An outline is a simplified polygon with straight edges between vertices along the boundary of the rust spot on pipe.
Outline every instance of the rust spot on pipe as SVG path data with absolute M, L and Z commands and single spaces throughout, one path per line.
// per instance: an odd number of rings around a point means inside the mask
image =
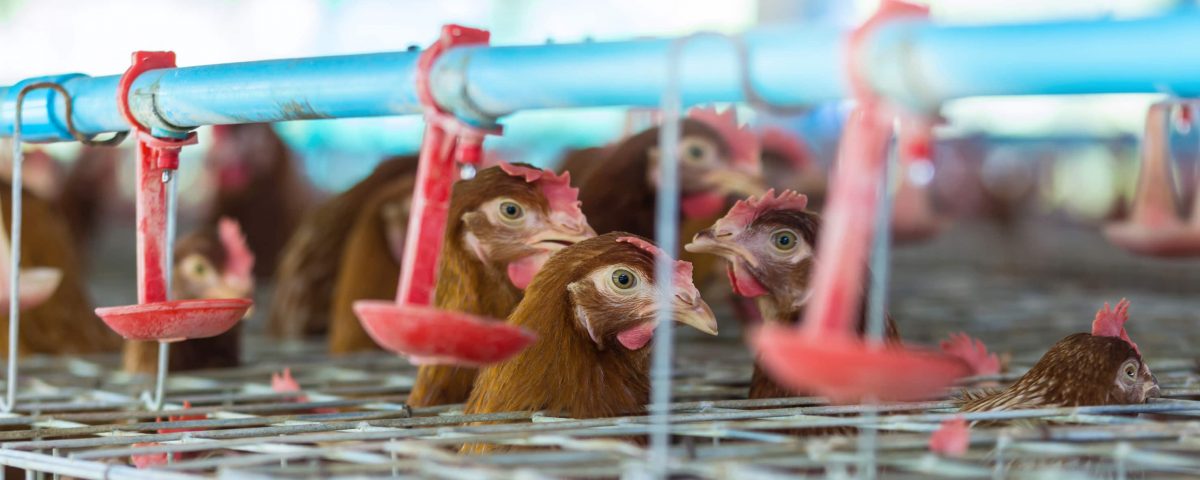
M 330 115 L 318 112 L 306 101 L 290 101 L 284 103 L 279 106 L 283 121 L 284 120 L 319 119 L 334 118 Z

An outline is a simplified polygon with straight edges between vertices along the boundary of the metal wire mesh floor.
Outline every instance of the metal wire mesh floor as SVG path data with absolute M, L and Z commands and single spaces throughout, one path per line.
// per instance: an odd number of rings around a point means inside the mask
M 750 355 L 737 338 L 683 337 L 679 342 L 672 430 L 676 438 L 671 471 L 679 476 L 709 478 L 757 478 L 856 475 L 872 461 L 877 475 L 888 478 L 949 477 L 1162 478 L 1200 476 L 1199 386 L 1191 347 L 1200 335 L 1195 298 L 1200 289 L 1200 263 L 1153 261 L 1129 257 L 1103 244 L 1091 233 L 1068 231 L 1004 241 L 988 228 L 960 229 L 930 245 L 897 251 L 889 307 L 906 339 L 927 344 L 961 329 L 985 340 L 993 351 L 1012 354 L 1011 373 L 989 380 L 1012 381 L 1063 335 L 1089 329 L 1092 314 L 1103 302 L 1128 297 L 1134 302 L 1130 329 L 1164 388 L 1164 398 L 1145 405 L 978 414 L 967 418 L 1033 417 L 1053 421 L 1036 428 L 972 428 L 972 448 L 965 457 L 950 460 L 927 453 L 928 434 L 955 410 L 950 391 L 942 401 L 880 406 L 830 406 L 811 398 L 744 400 L 751 370 Z M 0 419 L 0 463 L 43 473 L 86 478 L 424 477 L 464 478 L 613 477 L 647 471 L 645 450 L 625 438 L 648 433 L 648 417 L 579 420 L 547 417 L 531 411 L 464 417 L 454 407 L 410 410 L 404 403 L 416 371 L 402 359 L 384 353 L 327 359 L 320 345 L 282 347 L 257 337 L 247 341 L 250 358 L 244 368 L 171 375 L 167 392 L 168 409 L 192 405 L 171 415 L 205 415 L 206 419 L 156 422 L 136 398 L 150 381 L 120 374 L 116 357 L 23 360 L 18 411 Z M 557 448 L 482 456 L 458 456 L 456 446 L 470 440 Z M 793 437 L 781 430 L 819 426 L 855 426 L 876 436 Z M 271 374 L 290 366 L 306 398 L 271 391 Z M 131 467 L 131 455 L 165 454 L 168 464 L 141 470 Z

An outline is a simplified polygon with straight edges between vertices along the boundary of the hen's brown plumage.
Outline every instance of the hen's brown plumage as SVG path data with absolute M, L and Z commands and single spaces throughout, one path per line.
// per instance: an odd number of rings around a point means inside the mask
M 346 236 L 334 282 L 331 318 L 329 329 L 329 347 L 331 353 L 342 354 L 379 348 L 362 327 L 353 310 L 353 302 L 365 299 L 393 299 L 396 295 L 401 260 L 390 243 L 390 238 L 403 237 L 403 229 L 408 219 L 408 207 L 413 191 L 413 176 L 396 178 L 374 191 L 370 198 L 365 200 L 355 216 L 355 221 Z M 389 228 L 401 228 L 401 232 L 389 232 Z M 401 218 L 389 219 L 387 215 L 397 215 Z
M 117 177 L 120 159 L 128 153 L 114 147 L 83 146 L 73 165 L 68 172 L 58 200 L 69 227 L 82 263 L 86 266 L 92 242 L 97 238 L 106 214 L 105 210 L 119 194 Z
M 581 215 L 564 178 L 551 181 L 557 187 L 546 187 L 546 179 L 534 180 L 505 169 L 526 169 L 535 176 L 549 173 L 526 166 L 504 165 L 480 170 L 473 179 L 457 182 L 453 187 L 433 303 L 433 307 L 493 318 L 505 318 L 522 296 L 510 277 L 508 269 L 514 261 L 556 250 L 575 241 L 578 235 L 593 235 Z M 407 203 L 412 196 L 410 183 L 407 190 L 399 187 L 371 201 L 360 217 L 349 242 L 339 274 L 330 346 L 333 354 L 378 348 L 362 328 L 352 310 L 353 303 L 359 299 L 394 298 L 399 270 L 398 258 L 403 245 L 390 245 L 386 238 L 402 239 L 408 222 L 384 221 L 385 205 L 405 205 L 403 218 L 407 220 Z M 448 366 L 422 366 L 408 400 L 412 407 L 464 402 L 474 380 L 475 368 Z M 506 202 L 522 205 L 523 216 L 507 224 L 499 223 L 497 206 Z M 563 218 L 572 219 L 566 222 L 583 229 L 576 232 L 564 227 Z M 546 188 L 555 192 L 555 202 L 548 201 Z
M 641 132 L 628 138 L 613 146 L 602 149 L 588 149 L 575 155 L 581 158 L 568 161 L 569 171 L 580 187 L 584 213 L 598 232 L 624 231 L 646 237 L 653 237 L 655 209 L 657 191 L 650 182 L 651 150 L 657 146 L 659 128 L 655 127 Z M 684 120 L 681 124 L 681 135 L 709 138 L 720 148 L 727 148 L 720 140 L 718 133 L 703 123 L 695 120 Z M 696 192 L 683 190 L 684 195 Z M 728 150 L 723 150 L 722 154 L 729 155 Z
M 18 348 L 20 354 L 82 354 L 113 351 L 120 347 L 120 339 L 95 315 L 86 291 L 81 269 L 69 229 L 60 211 L 50 203 L 26 191 L 22 193 L 23 213 L 21 262 L 24 267 L 52 267 L 61 270 L 62 277 L 58 288 L 48 300 L 39 306 L 21 312 Z M 9 226 L 11 219 L 11 185 L 0 181 L 0 198 L 4 198 L 3 221 Z M 7 352 L 7 328 L 0 335 L 0 352 Z M 7 308 L 0 314 L 7 318 Z
M 353 227 L 365 205 L 372 196 L 395 182 L 406 182 L 411 193 L 411 178 L 416 172 L 417 156 L 400 156 L 383 160 L 369 176 L 308 214 L 285 247 L 275 277 L 275 285 L 268 320 L 268 332 L 276 337 L 295 339 L 307 335 L 321 335 L 328 331 L 331 320 L 335 286 L 338 270 Z
M 486 202 L 499 197 L 509 198 L 544 212 L 549 212 L 552 208 L 539 185 L 508 174 L 500 168 L 494 167 L 479 172 L 475 178 L 458 182 L 453 191 L 439 268 L 438 281 L 434 294 L 434 305 L 441 309 L 464 312 L 501 320 L 507 318 L 523 296 L 523 292 L 513 284 L 506 272 L 506 264 L 502 262 L 485 262 L 472 252 L 466 238 L 468 233 L 478 236 L 485 242 L 487 237 L 505 233 L 487 234 L 492 229 L 476 212 L 468 218 L 468 214 L 477 210 Z M 421 366 L 408 400 L 409 405 L 419 407 L 466 402 L 475 381 L 477 369 L 469 367 L 446 365 Z
M 630 235 L 616 232 L 582 241 L 559 252 L 550 259 L 527 289 L 525 297 L 508 319 L 509 323 L 534 331 L 538 336 L 537 342 L 511 359 L 482 369 L 465 408 L 467 414 L 519 411 L 545 411 L 548 415 L 575 418 L 607 417 L 643 413 L 649 398 L 650 384 L 648 374 L 649 348 L 627 348 L 619 338 L 620 333 L 646 320 L 644 310 L 653 313 L 653 293 L 642 299 L 632 296 L 621 304 L 607 303 L 596 290 L 590 290 L 592 275 L 604 276 L 613 265 L 629 268 L 652 289 L 654 280 L 654 257 L 647 251 L 621 239 Z M 504 448 L 488 444 L 467 444 L 462 452 L 480 453 Z M 687 287 L 695 294 L 688 274 Z M 690 295 L 681 289 L 680 295 Z
M 1078 333 L 1066 337 L 1055 344 L 1032 369 L 1003 391 L 976 397 L 969 397 L 960 411 L 967 412 L 998 411 L 1021 409 L 1144 403 L 1148 397 L 1157 396 L 1158 386 L 1142 358 L 1129 343 L 1117 337 L 1097 336 L 1087 333 Z M 1124 389 L 1117 383 L 1125 373 L 1121 368 L 1133 366 L 1132 388 Z

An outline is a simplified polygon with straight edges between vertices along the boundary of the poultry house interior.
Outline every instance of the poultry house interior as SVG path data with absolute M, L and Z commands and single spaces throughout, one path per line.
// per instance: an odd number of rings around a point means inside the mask
M 0 293 L 8 308 L 0 341 L 0 464 L 12 478 L 175 479 L 240 478 L 1200 478 L 1200 355 L 1200 213 L 1200 3 L 1184 0 L 989 4 L 957 0 L 702 0 L 693 2 L 605 0 L 586 6 L 532 0 L 162 2 L 131 8 L 116 0 L 1 3 L 0 82 Z

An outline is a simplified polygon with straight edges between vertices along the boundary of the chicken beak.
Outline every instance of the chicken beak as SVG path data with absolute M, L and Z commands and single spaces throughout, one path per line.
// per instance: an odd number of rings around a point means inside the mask
M 697 253 L 718 254 L 721 249 L 721 243 L 715 235 L 712 228 L 702 230 L 695 234 L 692 241 L 684 246 L 685 251 L 692 253 Z
M 586 220 L 556 216 L 549 223 L 549 227 L 536 234 L 529 240 L 528 244 L 533 247 L 550 251 L 557 251 L 579 242 L 597 236 Z
M 717 255 L 731 261 L 742 261 L 749 265 L 758 266 L 757 258 L 739 243 L 734 240 L 737 236 L 727 229 L 721 230 L 712 228 L 699 231 L 691 242 L 684 246 L 685 251 L 692 253 Z
M 1161 396 L 1161 390 L 1156 376 L 1151 373 L 1151 381 L 1143 386 L 1145 399 L 1158 398 Z
M 675 320 L 681 323 L 692 327 L 704 333 L 714 336 L 718 334 L 718 328 L 715 316 L 710 307 L 699 296 L 697 292 L 681 292 L 676 294 L 672 306 Z

